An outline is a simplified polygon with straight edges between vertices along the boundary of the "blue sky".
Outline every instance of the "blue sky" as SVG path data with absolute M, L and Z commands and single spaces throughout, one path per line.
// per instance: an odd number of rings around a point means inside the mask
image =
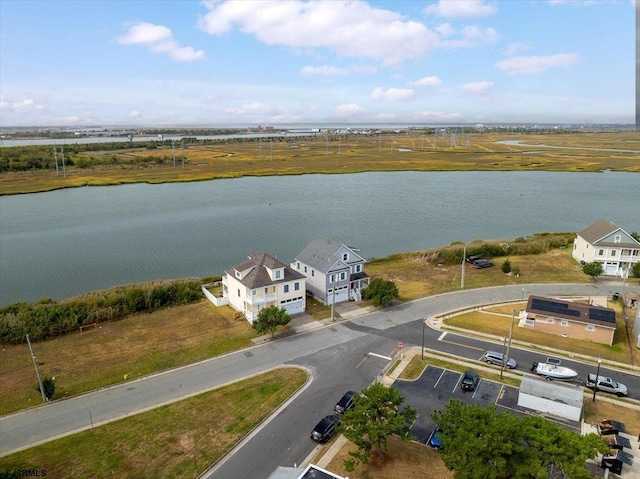
M 357 124 L 362 123 L 635 123 L 635 0 L 573 0 L 295 1 L 150 1 L 62 1 L 0 0 L 0 126 L 165 125 L 269 125 L 307 123 Z

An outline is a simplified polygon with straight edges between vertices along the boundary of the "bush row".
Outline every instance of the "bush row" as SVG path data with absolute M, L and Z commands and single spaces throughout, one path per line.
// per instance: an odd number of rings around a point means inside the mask
M 133 285 L 90 294 L 84 297 L 58 302 L 47 299 L 31 304 L 23 302 L 10 305 L 0 309 L 0 343 L 26 343 L 26 334 L 34 341 L 49 339 L 73 331 L 77 331 L 80 326 L 109 321 L 118 320 L 137 313 L 150 312 L 169 306 L 187 304 L 203 298 L 200 280 L 178 280 L 157 284 Z
M 576 235 L 572 233 L 541 233 L 528 238 L 519 238 L 509 241 L 475 241 L 466 245 L 466 256 L 475 255 L 485 258 L 542 254 L 552 249 L 567 247 L 572 244 Z M 443 248 L 415 253 L 413 257 L 444 264 L 458 264 L 463 260 L 465 244 L 461 243 L 455 243 Z

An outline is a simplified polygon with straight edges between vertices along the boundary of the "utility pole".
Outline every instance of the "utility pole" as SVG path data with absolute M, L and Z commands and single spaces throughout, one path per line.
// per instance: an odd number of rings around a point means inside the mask
M 504 370 L 508 361 L 512 339 L 513 329 L 515 314 L 515 310 L 514 308 L 512 315 L 509 333 L 508 340 L 508 344 L 505 336 L 505 349 L 502 365 L 500 376 L 501 380 L 502 380 Z
M 461 289 L 464 289 L 465 273 L 466 252 L 466 242 L 464 245 L 463 256 L 461 266 Z
M 59 171 L 57 153 L 57 149 L 54 145 L 53 153 L 54 152 L 55 165 L 56 169 L 56 176 L 59 176 Z
M 32 346 L 30 342 L 29 336 L 27 333 L 26 337 L 30 351 L 33 361 L 37 376 L 40 390 L 42 396 L 43 402 L 47 402 L 49 400 L 48 399 L 45 394 L 42 380 L 39 372 L 38 365 L 36 358 L 33 351 Z
M 66 179 L 66 167 L 64 157 L 64 149 L 65 148 L 61 147 L 61 154 L 63 170 L 63 175 Z
M 331 321 L 334 322 L 335 320 L 335 282 L 332 290 L 332 294 L 331 313 Z

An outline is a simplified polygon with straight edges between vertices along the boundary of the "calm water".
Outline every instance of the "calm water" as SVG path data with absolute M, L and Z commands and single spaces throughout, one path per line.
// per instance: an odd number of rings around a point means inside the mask
M 627 173 L 463 172 L 401 172 L 250 178 L 177 184 L 89 187 L 26 195 L 0 197 L 0 305 L 49 297 L 58 299 L 115 285 L 164 278 L 216 275 L 245 259 L 252 251 L 264 251 L 287 263 L 315 236 L 322 235 L 359 248 L 366 259 L 478 239 L 511 239 L 540 232 L 578 231 L 601 218 L 610 219 L 629 232 L 640 231 L 640 174 Z

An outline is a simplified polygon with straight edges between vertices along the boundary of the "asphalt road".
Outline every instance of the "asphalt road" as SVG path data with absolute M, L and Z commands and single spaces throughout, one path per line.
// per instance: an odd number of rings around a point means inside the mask
M 312 382 L 296 399 L 263 427 L 233 454 L 227 456 L 208 476 L 214 478 L 240 477 L 261 479 L 266 477 L 278 466 L 300 464 L 313 450 L 316 445 L 309 437 L 309 432 L 322 416 L 331 413 L 334 404 L 347 389 L 362 389 L 372 382 L 387 364 L 387 360 L 366 354 L 371 352 L 384 356 L 390 354 L 400 341 L 407 345 L 420 345 L 424 334 L 425 347 L 476 360 L 489 343 L 447 333 L 444 341 L 438 340 L 442 333 L 422 326 L 425 317 L 468 306 L 518 299 L 523 296 L 522 285 L 463 291 L 428 297 L 327 327 L 141 379 L 65 400 L 58 401 L 0 418 L 0 456 L 101 424 L 191 396 L 282 365 L 300 365 L 312 372 Z M 530 294 L 562 296 L 583 295 L 609 295 L 621 289 L 619 283 L 560 285 L 525 285 L 525 297 Z M 527 351 L 514 349 L 512 355 L 519 362 L 519 368 L 527 367 L 541 356 Z M 623 381 L 636 396 L 640 390 L 640 377 L 628 375 Z M 593 369 L 593 365 L 562 361 L 578 371 L 582 377 Z M 601 367 L 601 373 L 616 377 L 614 372 Z M 640 287 L 627 285 L 625 290 L 640 292 Z

